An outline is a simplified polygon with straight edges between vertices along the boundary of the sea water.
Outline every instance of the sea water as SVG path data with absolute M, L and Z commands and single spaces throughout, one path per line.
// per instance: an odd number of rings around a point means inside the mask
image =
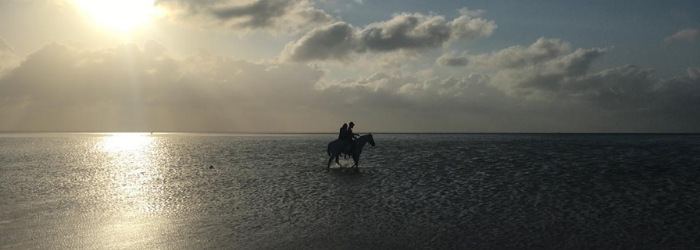
M 0 249 L 527 249 L 688 249 L 700 246 L 700 135 L 510 134 L 374 134 L 376 147 L 365 146 L 357 172 L 349 170 L 352 160 L 341 159 L 342 168 L 335 164 L 327 171 L 326 144 L 337 137 L 333 134 L 283 135 L 152 134 L 2 134 L 0 138 Z

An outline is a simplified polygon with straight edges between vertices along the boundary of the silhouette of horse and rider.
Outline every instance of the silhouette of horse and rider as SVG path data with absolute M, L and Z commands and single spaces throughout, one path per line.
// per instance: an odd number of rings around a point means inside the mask
M 372 146 L 375 146 L 372 134 L 365 135 L 361 136 L 353 132 L 354 122 L 350 122 L 349 124 L 343 124 L 339 131 L 338 139 L 329 143 L 327 151 L 330 158 L 328 162 L 328 167 L 329 169 L 334 157 L 336 163 L 342 167 L 339 160 L 341 153 L 352 156 L 354 163 L 353 167 L 357 170 L 359 166 L 359 158 L 365 144 L 368 143 Z

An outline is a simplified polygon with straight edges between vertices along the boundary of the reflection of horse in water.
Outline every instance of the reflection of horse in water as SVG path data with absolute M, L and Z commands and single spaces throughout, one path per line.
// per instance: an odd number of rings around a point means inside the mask
M 350 152 L 348 152 L 348 146 L 344 141 L 340 140 L 336 140 L 328 144 L 328 148 L 327 151 L 330 158 L 328 162 L 328 167 L 329 169 L 334 157 L 336 163 L 342 167 L 342 166 L 339 162 L 339 157 L 341 153 L 351 155 L 354 161 L 354 166 L 357 170 L 360 155 L 365 144 L 368 143 L 373 146 L 376 146 L 371 133 L 370 134 L 361 136 L 357 140 L 353 141 L 355 145 L 354 149 Z

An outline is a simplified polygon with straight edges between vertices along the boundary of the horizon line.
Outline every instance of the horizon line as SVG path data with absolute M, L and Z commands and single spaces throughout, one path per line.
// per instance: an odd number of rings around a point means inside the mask
M 337 132 L 242 132 L 220 131 L 0 131 L 0 134 L 113 134 L 122 133 L 155 134 L 228 134 L 232 135 L 239 134 L 243 135 L 268 134 L 273 135 L 277 134 L 281 135 L 286 134 L 337 134 Z M 380 131 L 378 132 L 374 132 L 358 133 L 361 134 L 432 134 L 700 134 L 700 132 L 451 132 L 388 132 Z

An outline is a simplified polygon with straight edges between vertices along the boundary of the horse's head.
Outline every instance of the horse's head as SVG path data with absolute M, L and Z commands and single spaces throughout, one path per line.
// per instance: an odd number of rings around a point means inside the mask
M 370 145 L 373 147 L 375 146 L 375 140 L 374 142 L 373 137 L 371 133 L 369 133 L 368 136 Z

